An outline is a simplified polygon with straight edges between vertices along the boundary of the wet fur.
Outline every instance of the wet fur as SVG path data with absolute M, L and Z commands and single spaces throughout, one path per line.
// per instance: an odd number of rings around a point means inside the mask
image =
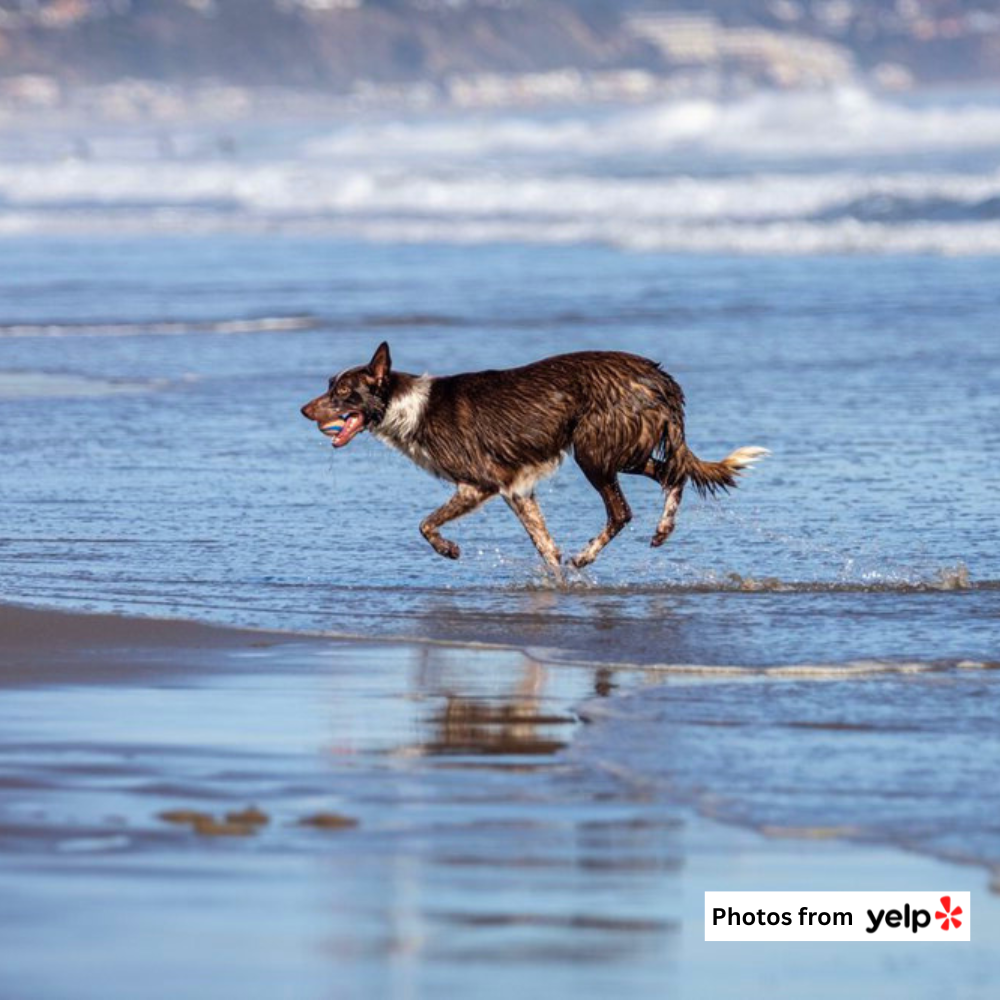
M 620 473 L 645 475 L 659 482 L 665 491 L 664 511 L 650 544 L 661 545 L 671 533 L 684 486 L 689 481 L 703 494 L 735 487 L 739 472 L 767 452 L 760 448 L 741 448 L 719 463 L 701 461 L 686 446 L 684 435 L 683 392 L 674 379 L 652 360 L 621 352 L 582 352 L 555 356 L 519 368 L 433 377 L 392 371 L 388 346 L 382 343 L 369 365 L 348 370 L 331 380 L 329 390 L 303 407 L 304 416 L 321 424 L 350 409 L 365 414 L 365 428 L 433 474 L 458 486 L 455 496 L 421 523 L 421 532 L 440 554 L 457 559 L 459 546 L 439 536 L 440 525 L 472 511 L 495 495 L 502 495 L 521 520 L 542 557 L 557 573 L 561 558 L 546 529 L 533 492 L 538 481 L 553 473 L 570 453 L 606 505 L 607 525 L 572 562 L 576 566 L 587 566 L 632 517 L 617 478 Z

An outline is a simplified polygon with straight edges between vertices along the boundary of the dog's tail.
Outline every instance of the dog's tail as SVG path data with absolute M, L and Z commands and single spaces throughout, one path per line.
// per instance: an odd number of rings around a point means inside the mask
M 719 462 L 706 462 L 698 458 L 683 444 L 683 451 L 678 456 L 684 476 L 691 481 L 701 495 L 710 494 L 714 495 L 720 490 L 727 491 L 738 486 L 737 477 L 756 462 L 770 454 L 767 448 L 752 446 L 739 448 Z

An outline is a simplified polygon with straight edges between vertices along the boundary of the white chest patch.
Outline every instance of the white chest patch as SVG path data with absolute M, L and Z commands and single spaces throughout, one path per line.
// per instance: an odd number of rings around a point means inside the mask
M 422 422 L 428 403 L 431 386 L 434 380 L 432 376 L 421 376 L 415 380 L 407 390 L 392 396 L 380 425 L 372 428 L 373 435 L 402 452 L 420 465 L 428 467 L 429 459 L 424 450 L 415 440 L 416 434 Z

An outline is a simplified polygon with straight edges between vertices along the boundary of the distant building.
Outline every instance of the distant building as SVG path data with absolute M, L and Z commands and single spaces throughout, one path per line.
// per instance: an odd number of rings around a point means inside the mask
M 631 32 L 657 46 L 671 66 L 682 68 L 709 68 L 719 70 L 740 70 L 754 77 L 782 87 L 838 83 L 850 79 L 854 73 L 854 60 L 849 50 L 833 42 L 797 33 L 779 32 L 757 27 L 727 27 L 708 15 L 646 13 L 630 16 L 626 25 Z
M 363 0 L 277 0 L 277 7 L 290 10 L 296 7 L 313 11 L 355 10 L 363 5 Z

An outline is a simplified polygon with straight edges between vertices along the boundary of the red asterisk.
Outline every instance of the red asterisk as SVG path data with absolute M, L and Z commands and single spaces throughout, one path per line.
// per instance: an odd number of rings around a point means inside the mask
M 952 909 L 950 896 L 940 897 L 940 902 L 944 912 L 941 910 L 936 911 L 935 918 L 943 921 L 941 928 L 946 931 L 953 925 L 957 930 L 961 925 L 962 921 L 958 919 L 958 915 L 963 913 L 962 907 L 958 906 Z

